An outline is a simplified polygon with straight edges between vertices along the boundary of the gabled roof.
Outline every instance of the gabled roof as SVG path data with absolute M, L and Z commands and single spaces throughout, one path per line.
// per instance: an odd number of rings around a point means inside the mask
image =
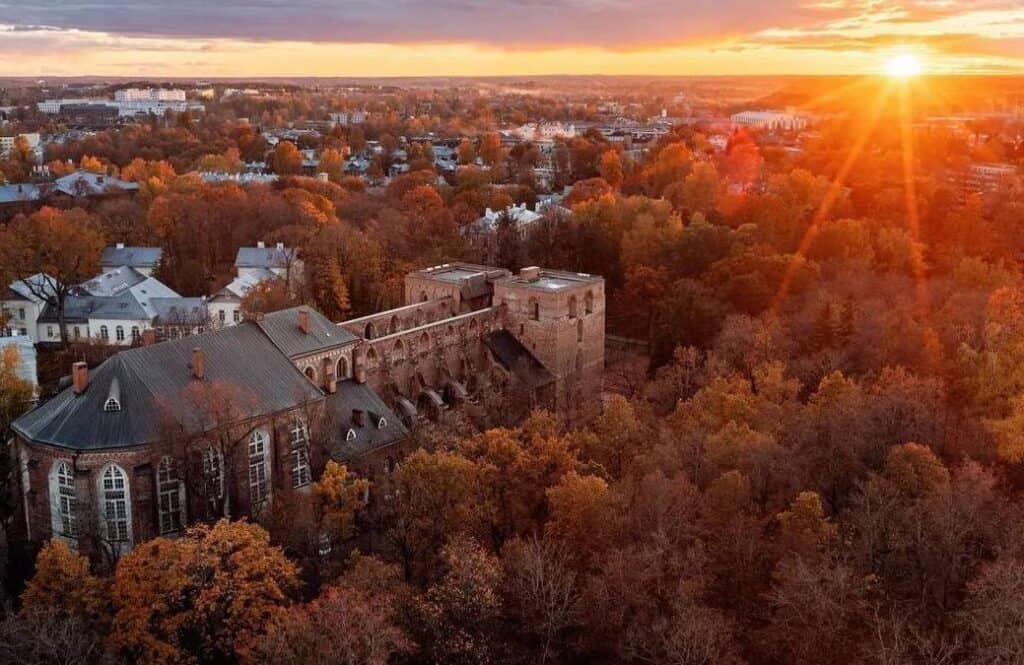
M 281 278 L 279 276 L 267 269 L 250 269 L 249 273 L 237 277 L 219 291 L 215 295 L 228 295 L 242 299 L 255 286 L 262 282 Z
M 240 407 L 248 418 L 289 410 L 309 401 L 322 399 L 323 395 L 274 345 L 253 322 L 245 323 L 191 337 L 123 351 L 112 357 L 90 372 L 89 388 L 79 396 L 70 388 L 17 420 L 12 427 L 20 435 L 30 440 L 78 450 L 133 447 L 161 439 L 160 416 L 165 405 L 172 409 L 182 409 L 182 392 L 196 381 L 191 374 L 192 351 L 196 346 L 204 351 L 205 383 L 224 382 L 239 387 L 249 395 Z M 120 393 L 122 410 L 106 413 L 103 406 L 116 379 Z
M 264 247 L 240 247 L 237 252 L 235 264 L 236 268 L 273 268 L 282 269 L 287 267 L 296 258 L 296 250 L 292 248 Z
M 90 319 L 150 320 L 157 316 L 157 307 L 152 303 L 154 299 L 181 298 L 177 293 L 153 277 L 147 277 L 129 267 L 121 267 L 104 273 L 81 286 L 79 291 L 67 297 L 64 304 L 66 321 L 84 321 Z M 56 308 L 48 305 L 42 313 L 39 320 L 43 322 L 57 322 Z
M 121 293 L 146 280 L 146 276 L 129 266 L 120 266 L 106 270 L 96 277 L 80 285 L 81 289 L 89 295 L 98 296 L 112 296 Z
M 159 247 L 134 247 L 116 246 L 114 247 L 107 247 L 103 250 L 101 258 L 101 266 L 108 267 L 128 266 L 134 268 L 156 268 L 161 261 L 163 249 Z
M 307 307 L 295 307 L 263 315 L 258 324 L 279 350 L 290 358 L 294 358 L 357 341 L 356 336 L 332 322 L 317 311 Z M 303 333 L 299 327 L 299 311 L 304 309 L 308 312 L 309 322 L 309 333 Z
M 133 191 L 139 188 L 138 183 L 130 182 L 102 174 L 98 174 L 86 171 L 77 171 L 55 180 L 54 185 L 57 191 L 71 196 L 103 194 L 115 190 Z
M 9 285 L 5 299 L 12 300 L 24 300 L 39 304 L 44 303 L 44 299 L 35 294 L 40 293 L 54 295 L 57 279 L 43 273 L 37 273 L 20 280 L 16 280 Z
M 19 184 L 7 185 L 0 186 L 0 204 L 4 204 L 35 201 L 41 199 L 43 195 L 44 188 L 34 184 L 24 183 Z
M 398 442 L 408 436 L 408 430 L 399 418 L 369 386 L 349 380 L 338 383 L 337 393 L 327 396 L 326 404 L 329 422 L 334 429 L 330 451 L 332 459 L 341 462 L 347 462 L 371 452 Z M 357 409 L 364 414 L 364 423 L 361 427 L 354 422 L 353 413 Z M 354 438 L 348 439 L 350 429 L 355 434 Z M 379 427 L 382 418 L 385 426 Z

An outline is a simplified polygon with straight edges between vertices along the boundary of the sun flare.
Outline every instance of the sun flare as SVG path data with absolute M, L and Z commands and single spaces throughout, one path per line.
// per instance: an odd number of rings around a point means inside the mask
M 889 59 L 885 62 L 884 69 L 886 75 L 896 78 L 906 78 L 916 76 L 921 74 L 923 70 L 923 65 L 920 59 L 916 55 L 904 53 L 895 56 Z

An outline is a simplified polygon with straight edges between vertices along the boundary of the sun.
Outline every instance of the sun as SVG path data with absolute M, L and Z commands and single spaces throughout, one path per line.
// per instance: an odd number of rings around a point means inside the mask
M 884 65 L 884 70 L 887 76 L 898 78 L 904 78 L 913 77 L 921 74 L 923 70 L 923 66 L 921 61 L 916 55 L 905 53 L 894 56 L 886 61 Z

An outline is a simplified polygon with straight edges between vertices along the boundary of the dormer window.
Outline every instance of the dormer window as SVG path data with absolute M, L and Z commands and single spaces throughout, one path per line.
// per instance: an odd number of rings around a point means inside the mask
M 116 412 L 121 411 L 119 382 L 116 377 L 111 382 L 109 389 L 108 396 L 103 407 L 105 412 Z
M 387 423 L 386 418 L 382 417 L 380 417 L 377 423 L 377 428 L 380 429 L 387 427 Z
M 347 431 L 346 437 L 346 441 L 351 441 L 355 440 L 357 435 L 355 430 L 351 428 Z

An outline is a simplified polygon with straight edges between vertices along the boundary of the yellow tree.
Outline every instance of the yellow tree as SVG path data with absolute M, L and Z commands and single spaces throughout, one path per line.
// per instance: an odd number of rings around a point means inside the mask
M 623 182 L 623 166 L 619 153 L 615 150 L 608 150 L 602 155 L 599 168 L 600 176 L 614 189 L 618 190 Z
M 177 540 L 158 538 L 141 545 L 121 560 L 115 573 L 112 592 L 116 608 L 109 645 L 116 652 L 142 665 L 209 662 L 234 662 L 247 651 L 266 630 L 268 625 L 287 613 L 297 585 L 297 569 L 277 547 L 271 547 L 268 534 L 257 525 L 223 520 L 214 525 L 194 528 Z
M 62 618 L 78 620 L 93 626 L 101 626 L 109 614 L 109 609 L 106 603 L 107 594 L 104 583 L 90 572 L 88 559 L 72 551 L 63 540 L 55 539 L 46 543 L 37 555 L 35 575 L 21 596 L 22 612 L 55 615 Z
M 339 539 L 348 538 L 352 532 L 356 513 L 366 506 L 365 496 L 370 486 L 369 480 L 358 478 L 343 465 L 329 460 L 322 475 L 312 488 L 322 528 L 328 529 Z

